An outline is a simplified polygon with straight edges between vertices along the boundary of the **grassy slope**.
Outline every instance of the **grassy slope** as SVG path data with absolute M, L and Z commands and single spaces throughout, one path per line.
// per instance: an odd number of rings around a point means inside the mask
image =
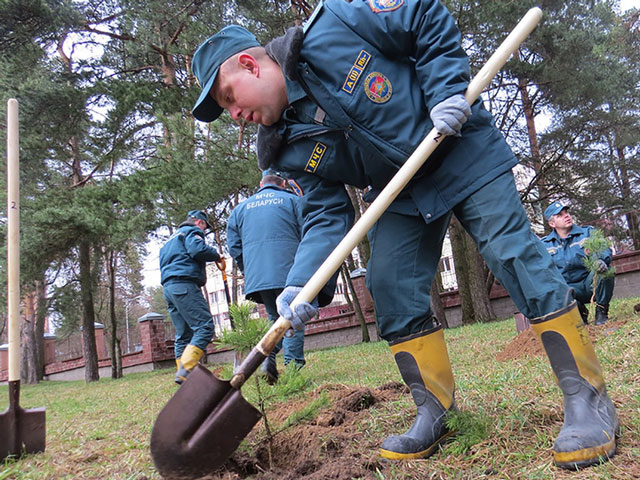
M 429 460 L 389 465 L 379 478 L 520 478 L 541 479 L 564 478 L 640 478 L 640 378 L 638 363 L 640 356 L 640 318 L 632 314 L 632 307 L 640 298 L 615 301 L 611 309 L 612 321 L 627 320 L 620 328 L 597 339 L 596 349 L 603 366 L 611 395 L 617 405 L 622 424 L 621 453 L 610 463 L 578 473 L 560 472 L 551 465 L 550 448 L 562 420 L 561 394 L 553 382 L 550 367 L 544 357 L 526 357 L 499 363 L 494 358 L 515 336 L 514 319 L 488 324 L 468 326 L 445 331 L 456 382 L 456 399 L 461 410 L 470 413 L 472 425 L 488 427 L 488 434 L 469 449 L 464 448 L 465 437 L 451 443 Z M 47 412 L 47 452 L 0 464 L 0 479 L 160 479 L 150 460 L 148 444 L 152 424 L 158 412 L 175 391 L 172 370 L 129 375 L 120 380 L 103 379 L 88 385 L 83 382 L 47 382 L 34 386 L 22 385 L 21 406 L 25 409 L 44 406 Z M 308 363 L 303 372 L 310 381 L 309 390 L 329 382 L 374 387 L 400 377 L 385 342 L 307 352 Z M 411 425 L 413 407 L 407 395 L 397 402 L 374 405 L 361 428 L 369 435 L 383 439 L 388 432 L 398 432 Z M 257 395 L 252 381 L 242 388 L 245 398 L 254 403 Z M 8 406 L 7 386 L 0 388 L 0 412 Z

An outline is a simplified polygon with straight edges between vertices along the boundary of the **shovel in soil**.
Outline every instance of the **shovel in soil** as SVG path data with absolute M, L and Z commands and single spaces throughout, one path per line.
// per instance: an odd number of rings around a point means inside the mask
M 251 374 L 257 369 L 290 327 L 289 321 L 280 317 L 246 358 L 229 381 L 220 380 L 200 365 L 191 374 L 159 414 L 151 435 L 151 454 L 158 471 L 164 476 L 193 478 L 211 473 L 222 465 L 260 418 L 260 413 L 241 397 L 240 388 Z M 362 216 L 310 279 L 292 303 L 292 308 L 299 303 L 312 301 L 348 255 L 410 180 L 445 136 L 433 129 L 404 164 Z M 523 18 L 469 84 L 465 97 L 469 105 L 473 103 L 503 65 L 540 21 L 543 12 L 538 8 L 533 8 Z
M 19 251 L 19 192 L 18 131 L 18 101 L 10 98 L 7 104 L 7 196 L 8 236 L 7 240 L 8 272 L 8 303 L 9 369 L 8 373 L 9 399 L 9 408 L 0 414 L 0 460 L 10 456 L 19 456 L 25 453 L 44 452 L 46 442 L 45 427 L 45 408 L 24 410 L 19 405 L 20 381 L 20 340 L 19 327 L 20 299 L 19 282 L 20 278 L 19 267 L 20 260 Z

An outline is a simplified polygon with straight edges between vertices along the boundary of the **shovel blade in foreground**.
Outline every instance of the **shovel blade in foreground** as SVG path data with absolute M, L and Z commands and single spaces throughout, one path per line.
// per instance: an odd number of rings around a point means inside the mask
M 44 408 L 26 409 L 21 408 L 18 403 L 19 393 L 19 382 L 9 382 L 10 407 L 0 414 L 0 460 L 10 456 L 19 456 L 26 454 L 44 452 L 46 444 L 46 414 Z
M 160 474 L 166 477 L 196 478 L 211 473 L 222 466 L 261 417 L 261 413 L 243 398 L 239 389 L 234 389 L 229 382 L 218 379 L 208 370 L 199 364 L 161 411 L 154 425 L 151 436 L 150 448 L 153 461 Z

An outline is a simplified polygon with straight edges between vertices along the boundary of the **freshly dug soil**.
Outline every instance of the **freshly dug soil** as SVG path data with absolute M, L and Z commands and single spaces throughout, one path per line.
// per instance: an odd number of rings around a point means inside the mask
M 544 348 L 531 328 L 523 331 L 519 334 L 500 351 L 496 356 L 496 360 L 501 361 L 511 360 L 526 356 L 537 356 L 545 354 Z M 625 321 L 609 322 L 603 325 L 597 325 L 589 324 L 587 327 L 591 340 L 595 344 L 601 337 L 618 328 Z
M 331 384 L 320 387 L 300 400 L 290 402 L 279 406 L 267 415 L 271 422 L 280 423 L 291 414 L 317 398 L 324 392 L 332 399 L 331 408 L 322 411 L 315 420 L 289 428 L 277 434 L 270 443 L 265 440 L 264 424 L 260 422 L 246 439 L 254 451 L 252 455 L 237 450 L 225 465 L 214 475 L 206 476 L 205 480 L 240 479 L 250 477 L 257 480 L 323 480 L 327 479 L 348 480 L 356 478 L 375 479 L 375 473 L 381 459 L 377 454 L 379 445 L 377 441 L 372 441 L 363 434 L 358 424 L 367 413 L 367 409 L 379 402 L 393 401 L 408 393 L 408 388 L 400 382 L 390 382 L 375 389 Z M 353 449 L 354 444 L 366 444 L 366 448 Z

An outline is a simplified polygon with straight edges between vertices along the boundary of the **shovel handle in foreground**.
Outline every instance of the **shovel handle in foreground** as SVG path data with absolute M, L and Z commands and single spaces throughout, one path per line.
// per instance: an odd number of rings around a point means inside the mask
M 420 144 L 378 196 L 309 280 L 291 304 L 292 311 L 298 303 L 311 302 L 352 251 L 421 167 L 445 137 L 434 128 Z M 542 10 L 536 7 L 529 10 L 469 84 L 465 96 L 467 103 L 472 105 L 506 62 L 537 25 L 542 17 Z M 241 364 L 230 381 L 233 388 L 240 388 L 246 380 L 260 365 L 291 326 L 289 321 L 281 316 Z
M 220 380 L 202 366 L 198 365 L 159 414 L 153 428 L 150 444 L 151 456 L 158 471 L 164 476 L 192 478 L 207 475 L 223 465 L 261 417 L 260 412 L 242 397 L 240 388 L 251 374 L 257 369 L 290 327 L 290 322 L 281 316 L 239 366 L 230 381 Z M 293 307 L 301 302 L 311 302 L 348 255 L 410 180 L 445 136 L 433 129 L 367 210 L 306 284 L 292 303 Z M 469 84 L 465 97 L 468 103 L 472 104 L 507 60 L 540 21 L 542 13 L 538 7 L 529 11 Z
M 45 408 L 24 410 L 19 406 L 20 382 L 20 336 L 19 329 L 20 307 L 20 266 L 19 231 L 19 140 L 18 101 L 12 98 L 7 101 L 7 228 L 8 316 L 8 370 L 9 408 L 0 414 L 0 460 L 10 456 L 19 456 L 23 453 L 34 453 L 44 451 L 46 442 L 45 423 Z

